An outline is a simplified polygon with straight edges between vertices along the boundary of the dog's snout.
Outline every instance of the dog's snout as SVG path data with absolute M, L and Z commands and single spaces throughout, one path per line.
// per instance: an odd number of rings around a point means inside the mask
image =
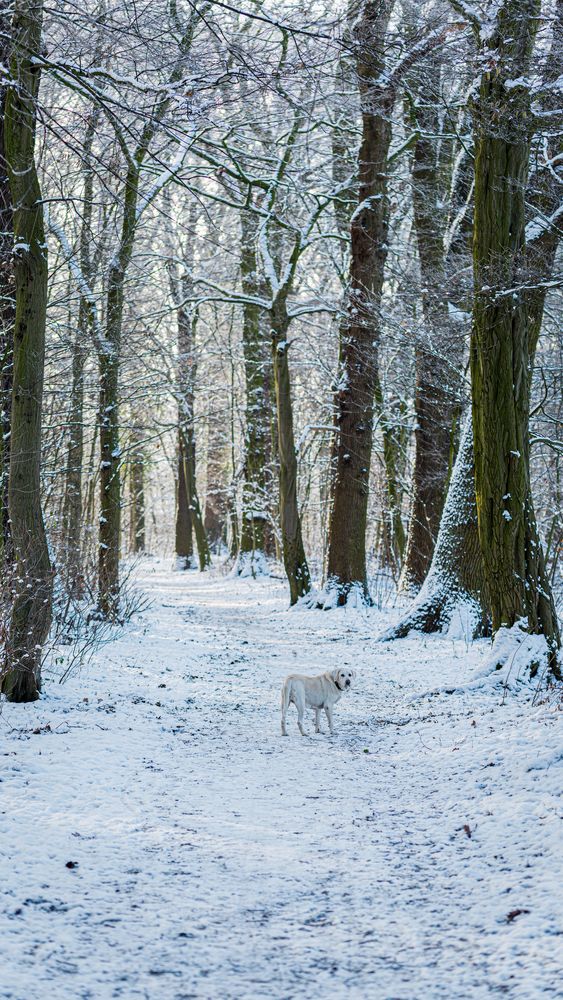
M 345 683 L 347 685 L 345 686 L 350 686 L 350 679 L 347 679 Z

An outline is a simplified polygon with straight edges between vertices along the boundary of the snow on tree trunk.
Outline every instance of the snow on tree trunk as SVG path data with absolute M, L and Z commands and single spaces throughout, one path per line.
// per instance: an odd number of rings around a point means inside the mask
M 453 470 L 430 568 L 421 590 L 399 623 L 380 637 L 384 641 L 406 637 L 412 631 L 430 632 L 446 631 L 449 627 L 469 637 L 475 637 L 484 633 L 488 627 L 487 611 L 481 553 L 478 537 L 474 482 L 473 441 L 471 416 L 467 413 L 457 456 Z

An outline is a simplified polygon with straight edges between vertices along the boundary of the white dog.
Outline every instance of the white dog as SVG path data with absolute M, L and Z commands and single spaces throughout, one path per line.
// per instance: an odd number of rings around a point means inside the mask
M 355 670 L 344 668 L 339 668 L 314 677 L 310 677 L 305 675 L 293 674 L 287 677 L 282 688 L 281 711 L 281 728 L 283 737 L 287 735 L 286 722 L 286 715 L 290 703 L 294 703 L 297 709 L 298 717 L 298 724 L 301 735 L 306 735 L 303 726 L 304 712 L 306 707 L 313 708 L 315 712 L 315 732 L 320 733 L 320 712 L 324 708 L 331 735 L 333 734 L 333 706 L 340 698 L 343 692 L 349 689 L 356 674 Z

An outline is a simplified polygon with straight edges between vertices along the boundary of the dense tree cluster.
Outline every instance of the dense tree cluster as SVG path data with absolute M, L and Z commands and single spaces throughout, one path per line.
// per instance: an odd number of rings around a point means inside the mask
M 396 587 L 413 599 L 389 638 L 445 628 L 460 612 L 474 636 L 517 626 L 545 635 L 549 668 L 556 674 L 560 641 L 556 607 L 561 540 L 562 406 L 561 270 L 563 7 L 561 0 L 428 0 L 354 0 L 340 4 L 156 0 L 142 8 L 128 0 L 10 1 L 0 15 L 0 472 L 2 595 L 2 691 L 15 701 L 37 698 L 48 635 L 124 620 L 130 554 L 174 551 L 178 571 L 205 570 L 219 557 L 238 574 L 260 576 L 282 561 L 291 599 L 329 610 L 347 602 L 368 603 Z

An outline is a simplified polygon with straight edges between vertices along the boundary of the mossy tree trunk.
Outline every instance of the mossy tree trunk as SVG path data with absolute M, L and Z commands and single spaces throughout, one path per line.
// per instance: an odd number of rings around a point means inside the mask
M 429 570 L 422 587 L 415 599 L 399 622 L 381 637 L 385 640 L 404 638 L 412 631 L 430 632 L 445 631 L 457 615 L 457 631 L 461 630 L 471 638 L 487 633 L 489 617 L 482 560 L 477 528 L 477 512 L 475 500 L 473 441 L 471 414 L 467 413 L 459 448 L 451 477 L 437 540 Z
M 41 49 L 43 6 L 39 0 L 16 0 L 14 5 L 10 67 L 11 78 L 5 105 L 4 142 L 14 214 L 14 267 L 16 300 L 13 355 L 14 361 L 9 484 L 9 509 L 16 568 L 16 576 L 9 632 L 5 647 L 1 688 L 12 701 L 31 701 L 38 697 L 41 685 L 41 660 L 43 646 L 49 631 L 52 609 L 52 574 L 40 498 L 41 429 L 48 269 L 41 193 L 35 163 L 35 134 L 40 73 L 37 63 Z
M 402 620 L 383 637 L 388 639 L 404 637 L 412 630 L 431 631 L 444 630 L 456 614 L 472 618 L 465 626 L 472 626 L 475 636 L 490 628 L 492 602 L 488 595 L 478 530 L 472 426 L 468 416 L 452 475 L 432 564 L 422 589 Z M 560 77 L 563 67 L 563 5 L 559 3 L 551 49 L 546 66 L 542 103 L 544 126 L 552 114 L 553 139 L 548 135 L 538 139 L 542 154 L 535 159 L 535 169 L 526 199 L 537 214 L 529 225 L 524 268 L 528 286 L 524 293 L 528 324 L 527 335 L 527 378 L 531 374 L 542 322 L 546 291 L 553 268 L 560 236 L 555 215 L 560 203 L 560 188 L 550 163 L 562 152 L 556 92 L 551 85 Z M 545 578 L 541 548 L 536 548 L 540 581 Z M 549 602 L 548 623 L 552 616 L 550 590 L 546 589 L 543 597 Z M 556 632 L 551 644 L 557 646 Z
M 12 556 L 8 504 L 9 465 L 10 459 L 10 422 L 13 366 L 13 334 L 15 315 L 15 288 L 13 262 L 13 222 L 12 201 L 4 145 L 4 121 L 7 84 L 0 80 L 0 570 L 8 564 Z M 7 66 L 9 59 L 9 43 L 11 31 L 11 13 L 1 11 L 0 16 L 0 64 Z
M 394 102 L 394 91 L 378 83 L 385 68 L 385 39 L 393 2 L 386 0 L 382 3 L 364 3 L 359 17 L 353 27 L 353 37 L 357 47 L 356 63 L 362 112 L 362 136 L 358 160 L 359 182 L 357 206 L 351 220 L 351 256 L 346 311 L 341 323 L 339 365 L 335 398 L 336 423 L 335 468 L 329 536 L 327 587 L 337 589 L 339 603 L 344 603 L 353 589 L 369 602 L 366 571 L 366 525 L 373 432 L 374 402 L 378 371 L 379 313 L 388 246 L 389 202 L 387 189 L 388 175 L 388 155 L 392 131 L 391 114 Z
M 531 340 L 535 335 L 526 288 L 530 280 L 525 243 L 525 201 L 533 124 L 527 75 L 531 72 L 534 41 L 541 9 L 539 0 L 506 0 L 499 10 L 493 31 L 482 44 L 482 54 L 488 65 L 481 78 L 475 112 L 476 134 L 474 238 L 474 302 L 471 347 L 472 403 L 475 448 L 475 482 L 480 543 L 494 631 L 526 618 L 529 631 L 544 634 L 554 654 L 560 642 L 557 621 L 537 530 L 530 481 L 529 433 Z

